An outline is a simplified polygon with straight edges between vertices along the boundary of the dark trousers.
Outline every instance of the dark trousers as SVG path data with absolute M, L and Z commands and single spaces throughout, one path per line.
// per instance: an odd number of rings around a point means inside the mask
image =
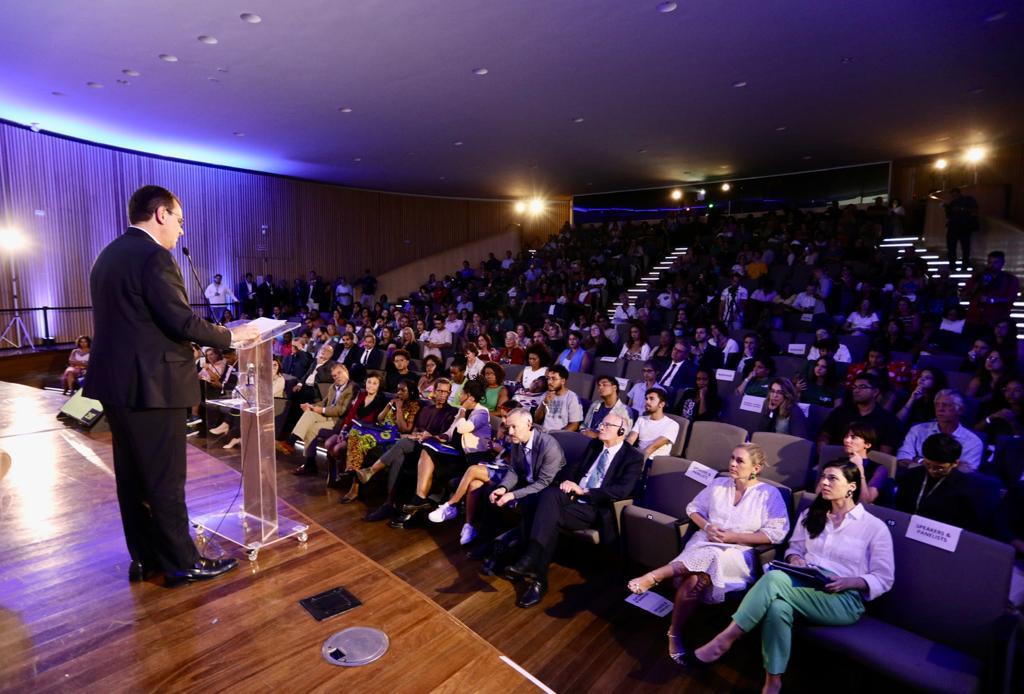
M 599 509 L 593 505 L 576 502 L 567 494 L 556 487 L 550 487 L 535 495 L 537 499 L 532 511 L 532 522 L 525 519 L 530 513 L 529 507 L 524 509 L 524 527 L 529 527 L 530 548 L 537 548 L 539 553 L 534 567 L 542 577 L 546 577 L 547 569 L 556 549 L 560 529 L 575 530 L 595 527 L 599 521 Z
M 115 475 L 118 498 L 126 542 L 132 559 L 169 571 L 183 570 L 191 565 L 200 557 L 189 532 L 189 522 L 185 499 L 186 463 L 186 427 L 182 409 L 131 409 L 104 404 L 112 435 Z
M 949 230 L 947 233 L 947 258 L 950 263 L 956 262 L 957 256 L 957 245 L 959 244 L 962 251 L 962 259 L 965 264 L 970 260 L 971 242 L 972 231 L 959 231 Z
M 415 480 L 416 466 L 422 447 L 419 442 L 409 438 L 401 438 L 381 456 L 380 460 L 388 467 L 388 480 L 387 485 L 389 501 L 394 502 L 398 485 L 404 469 L 407 475 L 411 470 L 411 476 Z

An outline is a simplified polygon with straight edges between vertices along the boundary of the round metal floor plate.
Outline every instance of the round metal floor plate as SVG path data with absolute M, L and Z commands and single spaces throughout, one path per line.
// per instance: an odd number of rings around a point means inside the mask
M 368 664 L 380 658 L 388 650 L 389 642 L 387 635 L 380 630 L 368 627 L 350 627 L 334 634 L 325 641 L 322 648 L 322 654 L 325 660 L 333 665 L 353 667 Z

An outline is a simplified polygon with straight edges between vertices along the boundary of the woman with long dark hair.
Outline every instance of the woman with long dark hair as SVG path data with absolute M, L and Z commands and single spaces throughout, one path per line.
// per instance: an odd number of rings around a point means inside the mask
M 872 515 L 859 503 L 862 478 L 857 465 L 842 457 L 826 464 L 818 484 L 818 494 L 811 506 L 801 514 L 785 555 L 787 564 L 805 568 L 815 567 L 826 579 L 819 583 L 777 569 L 766 572 L 747 593 L 726 629 L 686 659 L 687 664 L 706 665 L 721 658 L 737 639 L 760 624 L 762 628 L 762 649 L 766 678 L 762 692 L 778 692 L 790 657 L 794 613 L 812 624 L 834 626 L 854 624 L 865 611 L 864 603 L 878 597 L 891 589 L 894 579 L 893 539 L 884 522 Z

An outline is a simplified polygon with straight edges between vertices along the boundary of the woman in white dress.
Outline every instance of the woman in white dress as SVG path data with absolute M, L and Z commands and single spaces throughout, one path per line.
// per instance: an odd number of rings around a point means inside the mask
M 645 592 L 665 579 L 674 578 L 677 588 L 671 625 L 668 633 L 670 658 L 682 665 L 685 649 L 681 642 L 681 630 L 700 600 L 706 603 L 721 603 L 728 592 L 745 589 L 752 583 L 756 559 L 753 546 L 782 543 L 789 530 L 789 518 L 784 500 L 776 488 L 757 479 L 766 464 L 766 455 L 758 444 L 744 443 L 733 449 L 727 476 L 716 479 L 696 496 L 686 509 L 688 517 L 699 529 L 691 538 L 681 554 L 670 563 L 629 582 L 627 587 L 636 595 Z

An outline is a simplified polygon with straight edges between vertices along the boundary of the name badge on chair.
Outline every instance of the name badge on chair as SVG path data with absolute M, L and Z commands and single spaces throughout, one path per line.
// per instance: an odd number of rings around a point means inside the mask
M 685 474 L 688 477 L 697 481 L 706 486 L 710 485 L 718 474 L 716 470 L 696 461 L 691 461 L 690 465 Z
M 807 345 L 800 343 L 790 343 L 788 346 L 788 354 L 798 355 L 802 356 L 806 354 L 807 350 Z
M 744 395 L 740 405 L 740 410 L 749 412 L 760 413 L 765 399 L 764 397 L 752 395 Z
M 951 552 L 955 552 L 962 530 L 961 528 L 917 515 L 912 515 L 906 534 L 907 538 Z
M 716 379 L 721 382 L 733 382 L 735 379 L 736 371 L 734 370 L 721 368 L 716 370 Z

